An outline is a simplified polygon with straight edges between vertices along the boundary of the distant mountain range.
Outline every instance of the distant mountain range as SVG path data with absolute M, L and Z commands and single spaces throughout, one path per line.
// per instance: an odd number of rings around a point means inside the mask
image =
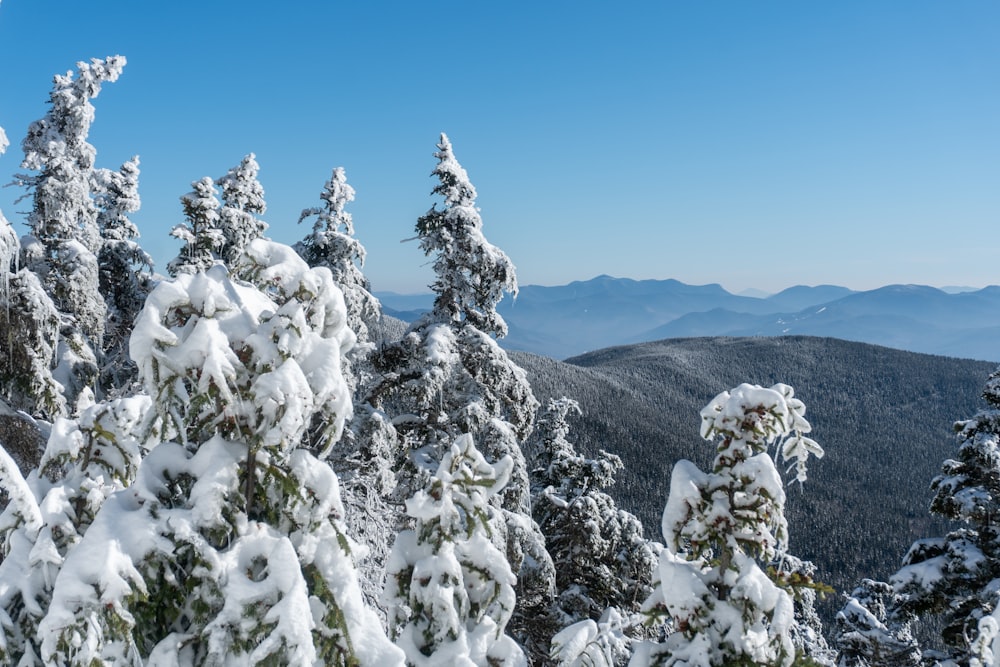
M 1000 286 L 967 291 L 963 288 L 939 288 L 917 285 L 891 285 L 868 291 L 855 291 L 835 285 L 794 286 L 766 298 L 732 294 L 717 284 L 694 286 L 674 280 L 634 280 L 604 276 L 554 287 L 523 285 L 516 300 L 504 299 L 499 308 L 511 331 L 500 343 L 507 348 L 561 359 L 612 346 L 672 338 L 710 336 L 768 336 L 799 335 L 826 336 L 917 352 L 1000 362 Z M 433 295 L 402 295 L 384 292 L 377 294 L 387 314 L 410 322 L 431 307 Z

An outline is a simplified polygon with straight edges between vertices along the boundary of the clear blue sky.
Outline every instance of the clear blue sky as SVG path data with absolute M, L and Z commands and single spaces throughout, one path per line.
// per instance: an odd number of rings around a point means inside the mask
M 141 157 L 143 210 L 134 217 L 160 271 L 179 248 L 167 231 L 182 220 L 179 199 L 200 176 L 220 176 L 249 152 L 256 152 L 269 206 L 265 219 L 275 240 L 294 243 L 308 231 L 295 223 L 302 208 L 313 206 L 333 166 L 343 166 L 358 195 L 352 207 L 358 237 L 368 250 L 367 272 L 376 290 L 426 292 L 430 269 L 411 237 L 416 218 L 430 207 L 435 140 L 445 130 L 478 191 L 487 237 L 513 258 L 522 284 L 559 284 L 600 274 L 721 284 L 731 291 L 829 282 L 863 290 L 891 283 L 982 286 L 1000 281 L 1000 4 L 994 1 L 839 1 L 455 2 L 218 1 L 4 0 L 0 6 L 0 120 L 13 146 L 0 160 L 0 181 L 19 171 L 20 141 L 29 123 L 44 114 L 53 74 L 69 71 L 78 60 L 121 53 L 129 60 L 123 76 L 101 92 L 91 136 L 101 166 L 114 168 L 135 153 Z M 16 190 L 0 189 L 0 210 L 22 231 Z

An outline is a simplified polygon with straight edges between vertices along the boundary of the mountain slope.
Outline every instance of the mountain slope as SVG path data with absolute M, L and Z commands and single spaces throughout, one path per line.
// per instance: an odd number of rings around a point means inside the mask
M 920 354 L 829 338 L 778 337 L 747 339 L 723 338 L 669 340 L 603 350 L 562 362 L 523 353 L 511 355 L 527 371 L 539 400 L 566 394 L 580 402 L 585 414 L 574 422 L 570 438 L 590 453 L 602 448 L 620 455 L 627 466 L 613 492 L 622 506 L 639 515 L 649 535 L 659 539 L 659 520 L 668 494 L 671 469 L 677 458 L 689 458 L 704 468 L 712 461 L 712 446 L 699 438 L 699 411 L 713 396 L 744 381 L 767 386 L 780 381 L 791 385 L 806 404 L 815 439 L 826 449 L 826 457 L 811 464 L 810 477 L 803 489 L 787 489 L 793 553 L 817 562 L 820 577 L 840 590 L 849 589 L 863 577 L 885 578 L 893 572 L 914 539 L 940 534 L 945 528 L 928 515 L 929 482 L 956 447 L 951 428 L 954 421 L 972 416 L 982 405 L 979 393 L 994 364 Z

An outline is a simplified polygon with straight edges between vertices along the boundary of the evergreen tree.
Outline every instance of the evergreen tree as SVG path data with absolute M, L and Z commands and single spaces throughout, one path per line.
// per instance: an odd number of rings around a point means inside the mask
M 996 583 L 1000 578 L 1000 532 L 995 517 L 1000 514 L 1000 372 L 996 371 L 988 379 L 983 394 L 988 407 L 971 419 L 955 423 L 959 444 L 957 458 L 944 461 L 941 474 L 933 479 L 931 487 L 935 495 L 931 503 L 931 512 L 958 523 L 959 527 L 943 537 L 916 541 L 905 556 L 903 566 L 891 579 L 895 592 L 900 596 L 891 613 L 903 621 L 939 615 L 943 624 L 942 637 L 948 658 L 958 665 L 967 665 L 980 658 L 985 646 L 980 637 L 985 629 L 991 636 L 995 633 L 992 616 L 997 609 L 1000 596 Z
M 90 100 L 97 96 L 103 84 L 117 80 L 126 62 L 122 56 L 113 56 L 106 59 L 77 64 L 76 76 L 71 72 L 54 78 L 49 110 L 44 117 L 32 123 L 22 144 L 25 157 L 21 167 L 36 173 L 19 174 L 15 181 L 27 188 L 33 206 L 27 220 L 32 234 L 24 245 L 25 266 L 37 274 L 61 316 L 59 363 L 65 369 L 56 375 L 64 388 L 69 403 L 74 405 L 81 392 L 95 385 L 97 362 L 103 345 L 106 305 L 100 293 L 97 255 L 101 242 L 92 190 L 95 149 L 86 141 L 95 112 Z
M 216 180 L 221 192 L 221 206 L 218 216 L 218 225 L 222 238 L 218 251 L 220 257 L 227 266 L 234 266 L 239 259 L 247 245 L 253 240 L 263 237 L 268 225 L 256 217 L 266 211 L 263 188 L 257 178 L 259 167 L 254 154 L 250 153 L 244 157 L 239 165 L 229 170 L 226 175 Z
M 920 651 L 907 623 L 900 623 L 890 618 L 889 611 L 898 605 L 899 599 L 889 584 L 868 579 L 864 579 L 847 598 L 847 602 L 836 618 L 837 667 L 917 667 L 920 663 Z
M 578 402 L 565 398 L 551 400 L 539 421 L 535 437 L 540 441 L 536 467 L 532 472 L 533 492 L 533 514 L 545 537 L 547 549 L 555 565 L 557 598 L 556 607 L 558 628 L 563 628 L 583 620 L 599 621 L 610 607 L 617 618 L 627 618 L 639 610 L 642 603 L 652 592 L 651 580 L 660 547 L 644 539 L 642 525 L 635 516 L 617 507 L 613 499 L 602 490 L 613 486 L 615 474 L 622 469 L 621 458 L 603 451 L 594 460 L 580 455 L 566 438 L 569 431 L 567 419 L 571 412 L 580 413 Z
M 13 407 L 35 416 L 52 419 L 65 414 L 66 406 L 62 386 L 55 380 L 52 369 L 55 363 L 60 318 L 58 312 L 36 276 L 26 269 L 17 269 L 21 247 L 16 233 L 0 210 L 0 332 L 6 353 L 0 357 L 0 393 Z M 0 156 L 8 149 L 9 142 L 3 128 L 0 128 Z
M 140 465 L 133 484 L 108 499 L 60 569 L 46 615 L 39 624 L 40 656 L 49 665 L 193 665 L 200 664 L 401 665 L 403 654 L 388 641 L 374 613 L 363 604 L 354 565 L 355 544 L 344 532 L 337 477 L 323 460 L 350 415 L 350 397 L 340 370 L 340 358 L 353 343 L 340 293 L 326 269 L 309 269 L 289 247 L 258 239 L 245 248 L 247 282 L 231 280 L 222 265 L 160 283 L 149 296 L 129 346 L 155 410 L 146 432 L 153 446 Z M 314 454 L 304 436 L 316 412 L 326 416 L 324 447 Z
M 195 273 L 206 270 L 214 264 L 219 257 L 219 250 L 226 241 L 220 228 L 219 202 L 216 196 L 216 186 L 210 177 L 205 177 L 192 183 L 193 190 L 180 198 L 187 223 L 173 227 L 170 235 L 182 241 L 183 245 L 177 257 L 169 262 L 167 268 L 171 276 Z
M 409 665 L 450 665 L 509 666 L 526 664 L 522 650 L 504 631 L 515 609 L 514 576 L 504 554 L 491 542 L 491 516 L 495 511 L 488 502 L 507 482 L 513 463 L 508 456 L 491 466 L 475 447 L 471 435 L 459 436 L 424 489 L 407 501 L 407 513 L 417 521 L 414 529 L 400 533 L 391 552 L 386 593 L 391 626 L 398 628 L 396 643 L 404 649 Z
M 334 281 L 344 294 L 348 325 L 356 334 L 358 342 L 345 359 L 344 374 L 354 394 L 354 415 L 331 453 L 330 462 L 341 481 L 346 524 L 353 535 L 369 549 L 369 557 L 359 564 L 366 601 L 380 607 L 389 549 L 402 521 L 401 503 L 391 501 L 395 485 L 394 466 L 400 456 L 400 440 L 389 416 L 366 401 L 376 379 L 370 358 L 380 334 L 381 308 L 360 268 L 366 253 L 361 243 L 355 238 L 352 217 L 343 208 L 354 199 L 354 189 L 347 183 L 344 169 L 335 168 L 321 195 L 323 206 L 303 210 L 298 221 L 315 218 L 312 232 L 293 247 L 310 266 L 329 268 Z
M 336 282 L 343 290 L 348 313 L 349 326 L 354 330 L 360 340 L 368 340 L 376 333 L 381 314 L 379 301 L 371 294 L 369 282 L 361 271 L 366 255 L 365 247 L 355 238 L 352 216 L 344 210 L 346 205 L 355 199 L 355 191 L 347 182 L 344 168 L 334 168 L 331 178 L 326 183 L 320 197 L 324 201 L 322 206 L 303 210 L 298 223 L 314 217 L 313 232 L 296 245 L 296 249 L 310 266 L 324 266 L 330 269 Z
M 425 254 L 434 256 L 433 265 L 436 279 L 432 287 L 436 295 L 433 313 L 435 321 L 457 324 L 467 322 L 482 332 L 503 336 L 507 331 L 507 325 L 495 310 L 505 291 L 516 297 L 517 287 L 514 265 L 502 251 L 487 242 L 482 232 L 482 220 L 475 202 L 476 192 L 466 172 L 455 157 L 448 137 L 442 132 L 436 155 L 439 161 L 433 173 L 439 180 L 432 193 L 443 197 L 444 207 L 440 210 L 435 206 L 418 219 L 417 228 L 420 238 L 420 245 Z
M 138 396 L 89 406 L 75 419 L 58 418 L 54 423 L 38 468 L 24 478 L 0 447 L 0 484 L 10 500 L 0 518 L 0 544 L 5 557 L 0 563 L 0 663 L 26 666 L 52 663 L 40 659 L 42 636 L 39 626 L 51 604 L 54 583 L 65 561 L 86 533 L 107 498 L 132 483 L 142 454 L 137 428 L 151 405 L 148 396 Z M 88 585 L 84 582 L 72 582 L 76 585 Z
M 778 578 L 791 584 L 793 590 L 794 614 L 794 623 L 789 632 L 797 655 L 805 656 L 816 664 L 832 666 L 837 654 L 827 642 L 821 618 L 817 609 L 817 602 L 820 597 L 834 592 L 833 588 L 814 580 L 816 565 L 810 561 L 804 560 L 786 552 L 779 554 L 777 559 L 771 563 L 768 569 Z
M 0 330 L 3 336 L 5 354 L 0 355 L 0 390 L 12 406 L 36 417 L 51 420 L 68 413 L 63 385 L 57 380 L 54 372 L 59 344 L 60 314 L 35 274 L 27 269 L 21 269 L 15 273 L 3 276 L 7 282 L 6 291 L 0 304 Z M 0 219 L 0 229 L 7 221 Z
M 139 157 L 133 157 L 116 172 L 104 169 L 95 170 L 93 177 L 98 211 L 97 221 L 103 242 L 98 254 L 99 266 L 99 285 L 107 305 L 102 376 L 102 387 L 106 393 L 124 390 L 135 377 L 135 367 L 127 354 L 127 342 L 136 318 L 151 287 L 153 259 L 138 244 L 139 231 L 128 216 L 141 208 L 138 190 Z
M 341 482 L 342 498 L 345 510 L 344 521 L 348 531 L 368 552 L 366 557 L 358 563 L 362 590 L 367 604 L 376 608 L 384 619 L 383 598 L 388 558 L 393 541 L 404 522 L 403 510 L 395 498 L 396 477 L 393 465 L 400 457 L 400 439 L 388 415 L 366 403 L 355 402 L 353 417 L 347 425 L 343 438 L 336 444 L 330 454 L 330 463 Z
M 408 496 L 423 487 L 457 437 L 470 433 L 488 461 L 499 461 L 508 455 L 513 462 L 510 483 L 490 501 L 499 511 L 494 518 L 493 539 L 504 551 L 517 577 L 517 607 L 510 625 L 512 636 L 525 643 L 531 660 L 547 653 L 549 637 L 533 637 L 530 610 L 549 607 L 554 593 L 554 570 L 538 526 L 531 519 L 529 473 L 520 445 L 531 432 L 537 404 L 523 370 L 513 363 L 492 337 L 504 335 L 507 326 L 495 309 L 505 291 L 516 292 L 515 268 L 507 256 L 485 239 L 473 189 L 464 170 L 455 159 L 446 135 L 442 135 L 436 155 L 440 161 L 433 174 L 440 180 L 433 192 L 444 198 L 444 209 L 435 207 L 417 221 L 421 248 L 434 258 L 435 280 L 432 287 L 436 294 L 434 309 L 411 327 L 400 341 L 382 346 L 373 358 L 382 379 L 369 392 L 368 403 L 398 416 L 392 421 L 411 452 L 402 465 L 400 492 Z
M 712 472 L 706 474 L 684 459 L 674 465 L 669 496 L 662 520 L 666 548 L 661 554 L 655 591 L 643 605 L 650 623 L 668 623 L 665 641 L 640 643 L 630 664 L 636 667 L 648 665 L 791 665 L 797 656 L 791 633 L 795 627 L 793 589 L 812 584 L 765 567 L 785 551 L 788 540 L 783 483 L 767 450 L 776 443 L 785 460 L 796 460 L 799 481 L 805 480 L 807 456 L 823 454 L 817 443 L 802 435 L 812 428 L 803 416 L 805 408 L 786 384 L 766 388 L 745 384 L 718 395 L 702 412 L 702 438 L 718 441 Z

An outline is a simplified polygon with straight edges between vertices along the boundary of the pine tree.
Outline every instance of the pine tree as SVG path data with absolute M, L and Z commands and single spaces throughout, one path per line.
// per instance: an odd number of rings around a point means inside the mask
M 183 245 L 177 257 L 169 262 L 167 268 L 171 276 L 176 276 L 204 271 L 211 267 L 220 256 L 219 251 L 225 241 L 220 226 L 219 202 L 216 196 L 216 186 L 210 177 L 205 177 L 192 183 L 193 190 L 180 198 L 187 224 L 176 225 L 171 232 L 172 236 L 182 241 Z
M 331 178 L 326 183 L 320 197 L 324 201 L 322 206 L 303 210 L 298 223 L 314 217 L 313 232 L 296 245 L 296 249 L 310 266 L 325 266 L 331 270 L 335 282 L 343 290 L 348 313 L 349 326 L 354 330 L 360 340 L 368 340 L 376 333 L 381 315 L 381 306 L 370 290 L 370 283 L 361 271 L 366 255 L 365 247 L 355 238 L 352 216 L 344 210 L 347 204 L 355 199 L 355 191 L 347 182 L 344 168 L 334 168 Z
M 52 370 L 55 363 L 60 318 L 58 312 L 35 274 L 17 266 L 21 247 L 16 233 L 0 210 L 0 333 L 6 354 L 0 356 L 0 394 L 15 408 L 35 416 L 51 420 L 66 413 L 66 404 L 62 386 L 55 380 Z M 5 131 L 0 127 L 0 154 L 4 153 L 9 144 Z
M 779 579 L 790 583 L 793 591 L 794 613 L 794 622 L 790 630 L 790 636 L 797 655 L 802 656 L 816 665 L 825 665 L 832 666 L 837 654 L 827 642 L 817 604 L 820 599 L 835 591 L 832 587 L 816 582 L 814 578 L 817 568 L 813 562 L 801 559 L 784 551 L 767 568 Z
M 310 266 L 329 268 L 334 281 L 344 294 L 348 325 L 357 335 L 357 343 L 345 359 L 343 371 L 354 397 L 354 415 L 346 427 L 344 435 L 331 452 L 330 462 L 341 481 L 346 524 L 353 535 L 370 550 L 368 557 L 359 564 L 366 601 L 380 607 L 389 550 L 403 518 L 400 503 L 392 502 L 395 480 L 394 466 L 400 456 L 401 442 L 389 416 L 366 401 L 376 379 L 370 358 L 380 336 L 381 307 L 361 269 L 366 251 L 355 237 L 352 216 L 343 209 L 354 197 L 354 189 L 347 183 L 344 169 L 337 167 L 320 195 L 324 206 L 302 210 L 299 221 L 315 218 L 312 232 L 293 247 Z
M 254 154 L 250 153 L 244 157 L 239 165 L 229 170 L 226 175 L 216 180 L 221 192 L 221 206 L 218 216 L 218 226 L 223 240 L 218 250 L 220 258 L 229 266 L 235 266 L 246 247 L 251 241 L 263 237 L 268 225 L 256 217 L 266 211 L 263 188 L 257 178 L 259 167 Z
M 507 483 L 513 463 L 508 456 L 491 466 L 478 451 L 470 434 L 459 435 L 425 488 L 407 502 L 407 513 L 417 521 L 414 529 L 399 534 L 390 556 L 386 594 L 391 626 L 399 628 L 395 642 L 404 649 L 409 665 L 525 665 L 525 657 L 519 646 L 504 632 L 515 608 L 514 575 L 505 556 L 491 541 L 491 516 L 495 511 L 488 502 Z
M 130 484 L 135 476 L 141 455 L 141 444 L 137 438 L 139 426 L 150 406 L 149 397 L 139 396 L 92 405 L 83 409 L 77 419 L 58 418 L 54 423 L 38 468 L 24 478 L 6 454 L 0 457 L 0 484 L 11 500 L 0 517 L 0 544 L 5 557 L 0 563 L 0 660 L 3 664 L 40 665 L 41 621 L 50 608 L 54 583 L 63 564 L 87 532 L 107 498 Z
M 802 402 L 794 397 L 793 388 L 780 384 L 767 388 L 745 384 L 718 395 L 702 412 L 702 438 L 718 441 L 712 472 L 706 474 L 684 459 L 674 465 L 669 496 L 662 520 L 666 548 L 661 554 L 655 591 L 643 605 L 650 623 L 667 623 L 668 631 L 664 642 L 639 644 L 630 664 L 636 667 L 648 665 L 792 665 L 797 653 L 791 635 L 794 623 L 793 589 L 812 584 L 764 568 L 786 550 L 788 541 L 783 483 L 767 450 L 776 443 L 784 459 L 796 461 L 799 481 L 805 481 L 807 456 L 823 454 L 817 443 L 802 435 L 810 430 Z
M 42 286 L 36 275 L 28 269 L 20 269 L 17 273 L 5 275 L 7 290 L 0 308 L 0 325 L 6 352 L 0 359 L 0 390 L 11 405 L 33 416 L 49 421 L 68 413 L 63 386 L 56 378 L 53 368 L 56 363 L 59 344 L 60 314 Z
M 380 665 L 402 664 L 402 654 L 387 639 L 375 615 L 362 601 L 354 559 L 361 556 L 344 530 L 337 477 L 324 459 L 350 414 L 350 396 L 339 368 L 342 355 L 353 343 L 341 296 L 326 269 L 309 269 L 289 247 L 258 239 L 245 248 L 243 272 L 249 282 L 231 280 L 222 265 L 162 282 L 152 291 L 138 321 L 129 347 L 155 411 L 146 432 L 153 446 L 140 465 L 134 483 L 105 501 L 80 543 L 69 553 L 57 577 L 48 611 L 39 625 L 40 655 L 47 663 L 66 665 L 213 664 Z M 325 416 L 324 448 L 314 453 L 304 435 L 318 412 Z
M 617 507 L 613 499 L 602 490 L 614 485 L 615 476 L 622 468 L 621 458 L 603 451 L 594 459 L 580 455 L 566 438 L 569 431 L 568 415 L 581 412 L 577 402 L 565 397 L 551 400 L 539 421 L 535 437 L 539 441 L 536 468 L 532 471 L 533 493 L 533 515 L 542 531 L 556 570 L 556 625 L 561 629 L 583 620 L 599 621 L 611 607 L 616 617 L 627 618 L 639 611 L 641 604 L 652 592 L 651 580 L 660 547 L 645 540 L 641 523 L 635 516 Z
M 107 394 L 126 389 L 135 377 L 135 367 L 127 354 L 127 342 L 136 318 L 151 287 L 153 260 L 138 243 L 139 231 L 128 216 L 141 208 L 138 190 L 139 157 L 133 157 L 116 172 L 104 169 L 95 170 L 93 178 L 98 210 L 97 221 L 103 243 L 98 254 L 99 266 L 99 285 L 107 306 L 101 387 Z
M 517 287 L 514 265 L 504 253 L 487 242 L 482 232 L 482 220 L 475 202 L 476 192 L 466 172 L 455 157 L 448 137 L 442 132 L 436 155 L 439 161 L 433 173 L 440 180 L 432 192 L 444 198 L 444 207 L 440 210 L 435 206 L 418 219 L 417 230 L 420 236 L 420 246 L 426 255 L 435 255 L 433 265 L 436 279 L 432 287 L 436 295 L 433 316 L 439 322 L 458 324 L 465 322 L 486 333 L 504 337 L 507 331 L 507 325 L 495 310 L 505 291 L 516 297 Z
M 464 170 L 455 159 L 445 134 L 438 145 L 435 193 L 444 198 L 444 209 L 433 208 L 416 222 L 422 250 L 433 257 L 435 302 L 432 312 L 412 325 L 401 341 L 382 346 L 372 358 L 383 379 L 370 390 L 369 404 L 398 416 L 392 421 L 411 452 L 402 465 L 400 492 L 409 496 L 423 486 L 458 436 L 470 433 L 487 461 L 498 461 L 509 455 L 513 463 L 510 483 L 490 501 L 498 509 L 493 526 L 494 542 L 503 549 L 517 577 L 517 607 L 510 625 L 512 635 L 525 644 L 531 660 L 547 652 L 549 636 L 542 641 L 533 636 L 530 610 L 548 607 L 554 593 L 554 570 L 538 526 L 531 518 L 529 478 L 520 445 L 531 432 L 537 404 L 523 370 L 513 363 L 492 337 L 506 334 L 506 325 L 495 309 L 505 292 L 516 292 L 515 268 L 507 255 L 484 239 L 482 221 L 474 202 L 475 192 Z
M 931 512 L 958 523 L 960 527 L 943 537 L 916 541 L 905 556 L 902 567 L 891 579 L 895 592 L 901 596 L 891 613 L 902 620 L 921 619 L 930 615 L 939 616 L 943 624 L 942 637 L 949 659 L 964 666 L 979 658 L 986 647 L 980 637 L 985 630 L 994 635 L 992 614 L 1000 607 L 1000 595 L 994 583 L 1000 578 L 1000 533 L 995 518 L 1000 511 L 1000 371 L 996 371 L 988 379 L 983 394 L 988 407 L 972 418 L 955 424 L 959 445 L 956 458 L 944 461 L 941 474 L 933 479 L 931 488 L 935 495 L 931 503 Z
M 32 235 L 23 246 L 25 266 L 37 274 L 61 316 L 58 362 L 64 369 L 56 375 L 64 388 L 68 404 L 74 405 L 80 393 L 94 386 L 98 368 L 97 363 L 103 345 L 106 306 L 100 292 L 97 254 L 101 244 L 92 189 L 95 149 L 86 141 L 94 115 L 94 108 L 90 101 L 98 95 L 103 83 L 116 81 L 126 62 L 122 56 L 114 56 L 77 65 L 76 77 L 72 72 L 54 78 L 49 110 L 43 118 L 32 123 L 22 144 L 25 157 L 21 167 L 37 173 L 21 173 L 15 181 L 27 189 L 33 205 L 27 221 Z
M 836 618 L 837 667 L 918 667 L 921 657 L 919 649 L 907 622 L 901 623 L 890 618 L 889 611 L 898 605 L 899 599 L 889 584 L 865 578 L 847 598 L 847 602 Z
M 330 454 L 329 460 L 341 483 L 341 490 L 345 513 L 344 521 L 348 531 L 368 552 L 366 557 L 358 562 L 362 590 L 367 604 L 376 608 L 381 616 L 385 617 L 382 596 L 385 585 L 387 563 L 392 543 L 401 526 L 405 523 L 403 511 L 395 496 L 396 478 L 393 464 L 399 459 L 401 442 L 389 416 L 366 403 L 355 403 L 353 417 L 346 426 L 344 436 L 334 447 Z

